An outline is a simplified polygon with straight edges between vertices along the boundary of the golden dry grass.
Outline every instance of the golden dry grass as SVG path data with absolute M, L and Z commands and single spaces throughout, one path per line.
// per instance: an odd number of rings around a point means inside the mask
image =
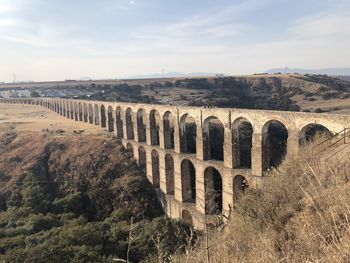
M 322 169 L 316 169 L 309 163 L 310 157 L 310 147 L 292 160 L 286 161 L 279 170 L 271 171 L 261 189 L 250 190 L 240 199 L 235 208 L 229 223 L 224 230 L 209 232 L 209 246 L 210 262 L 226 263 L 239 262 L 333 262 L 350 262 L 350 147 L 344 152 L 342 158 L 322 164 Z M 205 247 L 203 243 L 192 255 L 187 257 L 183 255 L 175 258 L 174 262 L 206 262 Z
M 62 116 L 44 107 L 34 105 L 6 104 L 0 103 L 0 132 L 7 132 L 11 131 L 22 132 L 55 133 L 60 129 L 64 130 L 65 134 L 75 135 L 74 130 L 84 130 L 84 133 L 95 134 L 103 134 L 105 133 L 103 129 L 97 126 L 82 122 L 77 122 Z
M 12 183 L 16 181 L 38 162 L 41 156 L 45 151 L 46 145 L 52 141 L 55 141 L 62 144 L 65 142 L 70 149 L 72 155 L 79 147 L 79 150 L 85 149 L 87 152 L 93 149 L 99 150 L 99 144 L 105 142 L 106 137 L 101 135 L 107 134 L 103 129 L 97 126 L 68 119 L 57 114 L 43 107 L 31 105 L 0 104 L 0 172 L 10 177 L 4 181 L 10 180 L 6 184 L 2 183 L 0 190 L 5 190 L 12 187 Z M 84 131 L 79 134 L 73 131 Z

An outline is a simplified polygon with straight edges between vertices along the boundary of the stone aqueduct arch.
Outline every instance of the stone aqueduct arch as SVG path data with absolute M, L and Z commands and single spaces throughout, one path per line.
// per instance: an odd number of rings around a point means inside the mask
M 1 99 L 0 102 L 9 103 L 20 103 L 38 105 L 48 108 L 67 118 L 100 126 L 115 134 L 122 142 L 130 155 L 134 157 L 154 187 L 159 189 L 167 197 L 164 208 L 169 216 L 176 218 L 183 218 L 200 229 L 203 225 L 201 217 L 230 212 L 232 205 L 249 186 L 254 187 L 263 182 L 263 173 L 270 168 L 278 165 L 283 159 L 296 154 L 299 148 L 311 141 L 322 132 L 334 133 L 350 126 L 350 116 L 255 110 L 185 107 L 92 101 L 39 98 L 30 99 Z

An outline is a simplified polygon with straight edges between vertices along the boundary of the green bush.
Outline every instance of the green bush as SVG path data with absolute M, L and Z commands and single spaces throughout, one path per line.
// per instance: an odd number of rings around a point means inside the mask
M 42 215 L 44 214 L 31 214 L 27 219 L 27 227 L 33 231 L 34 233 L 42 231 L 49 230 L 52 228 L 57 227 L 61 225 L 60 220 L 60 218 L 52 214 Z
M 57 198 L 53 201 L 52 206 L 52 211 L 55 213 L 68 213 L 70 212 L 75 214 L 78 215 L 83 213 L 83 207 L 82 205 L 83 201 L 81 193 L 77 192 L 75 193 L 70 193 L 65 196 L 62 198 Z
M 36 212 L 43 213 L 48 212 L 51 207 L 51 201 L 52 197 L 50 193 L 50 190 L 47 185 L 40 182 L 42 179 L 38 176 L 32 173 L 30 173 L 25 176 L 22 192 L 23 200 L 23 205 L 32 209 Z

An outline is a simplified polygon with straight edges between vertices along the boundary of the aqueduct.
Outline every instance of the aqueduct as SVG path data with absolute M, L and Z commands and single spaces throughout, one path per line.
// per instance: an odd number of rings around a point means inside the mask
M 327 114 L 237 109 L 213 108 L 142 104 L 45 98 L 31 98 L 29 99 L 1 99 L 0 102 L 40 105 L 48 108 L 67 118 L 100 126 L 115 134 L 146 173 L 147 177 L 156 189 L 166 213 L 173 218 L 182 218 L 200 229 L 204 224 L 204 218 L 210 219 L 213 215 L 229 213 L 233 204 L 246 187 L 254 187 L 263 182 L 264 172 L 280 163 L 283 159 L 295 155 L 302 146 L 310 140 L 317 131 L 329 131 L 334 133 L 344 129 L 350 125 L 350 116 Z

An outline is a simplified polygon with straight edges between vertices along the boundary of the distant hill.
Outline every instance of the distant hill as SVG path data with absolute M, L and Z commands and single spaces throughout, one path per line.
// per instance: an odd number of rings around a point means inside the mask
M 329 75 L 346 76 L 350 76 L 350 68 L 335 68 L 315 69 L 305 69 L 295 68 L 291 68 L 285 67 L 287 68 L 274 68 L 266 71 L 266 73 L 270 73 L 269 74 L 280 72 L 286 74 L 298 73 L 301 74 L 325 74 Z
M 230 108 L 239 108 L 315 112 L 335 112 L 341 114 L 350 114 L 350 76 L 334 76 L 314 74 L 307 75 L 293 74 L 258 74 L 249 76 L 222 77 L 221 75 L 213 77 L 205 76 L 172 78 L 168 77 L 160 78 L 147 78 L 138 75 L 139 79 L 78 81 L 72 81 L 45 83 L 33 83 L 0 85 L 0 96 L 7 97 L 25 96 L 24 92 L 30 93 L 29 89 L 34 89 L 43 97 L 59 97 L 109 101 L 117 101 L 135 103 L 169 104 L 176 105 L 203 106 Z
M 212 76 L 215 76 L 219 74 L 220 73 L 211 73 L 199 72 L 189 73 L 171 72 L 166 72 L 168 73 L 160 74 L 162 73 L 157 73 L 146 75 L 138 75 L 130 76 L 129 79 L 143 79 L 150 78 L 154 79 L 159 78 L 172 78 L 191 77 Z
M 340 79 L 345 80 L 350 82 L 350 75 L 346 76 L 336 76 Z

